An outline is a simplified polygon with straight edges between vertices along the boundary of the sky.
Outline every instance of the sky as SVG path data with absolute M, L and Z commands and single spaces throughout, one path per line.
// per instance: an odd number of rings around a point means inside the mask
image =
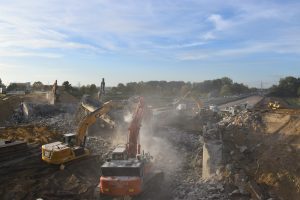
M 125 83 L 135 81 L 164 80 L 169 81 L 173 80 L 197 82 L 226 76 L 232 78 L 236 82 L 241 82 L 252 87 L 259 87 L 263 82 L 263 87 L 268 87 L 277 83 L 279 79 L 288 76 L 300 77 L 300 1 L 284 0 L 225 0 L 93 0 L 0 0 L 0 77 L 4 83 L 33 81 L 41 81 L 45 84 L 51 84 L 57 79 L 59 84 L 67 80 L 75 86 L 94 83 L 99 86 L 103 76 L 106 80 L 107 85 L 114 86 L 121 82 Z

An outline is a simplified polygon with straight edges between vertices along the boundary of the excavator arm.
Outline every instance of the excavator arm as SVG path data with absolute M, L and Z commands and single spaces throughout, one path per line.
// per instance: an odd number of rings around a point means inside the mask
M 132 121 L 129 127 L 128 141 L 127 148 L 129 157 L 134 158 L 135 158 L 137 154 L 140 154 L 139 134 L 139 133 L 142 121 L 144 114 L 144 110 L 145 106 L 143 97 L 140 97 L 139 100 L 138 104 L 134 113 Z
M 188 97 L 190 97 L 197 105 L 198 110 L 200 110 L 204 105 L 202 101 L 201 100 L 197 100 L 197 98 L 195 98 L 195 97 L 192 93 L 191 91 L 188 91 L 184 96 L 177 101 L 176 102 L 175 104 L 177 104 L 184 100 Z
M 89 96 L 84 97 L 81 103 L 81 107 L 85 110 L 91 113 L 97 110 L 101 104 L 97 105 L 98 104 L 94 102 L 94 104 L 89 98 Z M 111 120 L 109 116 L 106 114 L 104 114 L 99 117 L 101 119 L 109 125 L 113 126 L 111 124 Z M 114 101 L 114 104 L 115 108 L 121 107 L 122 108 L 123 106 L 121 104 Z
M 83 119 L 80 123 L 79 127 L 77 131 L 76 140 L 76 145 L 81 146 L 83 147 L 86 134 L 88 127 L 95 123 L 98 118 L 100 118 L 112 126 L 116 125 L 115 124 L 115 122 L 110 119 L 106 116 L 107 117 L 102 117 L 105 115 L 114 107 L 117 105 L 112 101 L 108 101 L 102 105 L 103 106 L 99 108 L 90 113 L 86 116 Z
M 194 96 L 191 95 L 191 97 L 196 103 L 199 111 L 203 106 L 203 102 L 201 100 L 197 100 Z

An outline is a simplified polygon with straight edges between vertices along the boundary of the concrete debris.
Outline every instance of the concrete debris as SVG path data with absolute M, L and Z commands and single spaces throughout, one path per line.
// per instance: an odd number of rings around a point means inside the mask
M 261 200 L 265 199 L 263 194 L 261 190 L 257 184 L 253 181 L 249 181 L 248 185 L 252 195 L 255 199 L 260 200 Z
M 248 149 L 246 146 L 243 146 L 239 147 L 240 152 L 243 153 Z
M 165 173 L 166 180 L 165 187 L 170 188 L 171 197 L 167 198 L 165 197 L 160 199 L 196 200 L 201 199 L 228 199 L 222 182 L 215 180 L 206 180 L 201 177 L 202 171 L 203 145 L 200 134 L 196 132 L 185 132 L 179 129 L 170 128 L 166 129 L 161 129 L 157 130 L 155 135 L 159 135 L 163 140 L 163 146 L 167 149 L 160 149 L 161 161 L 160 159 L 158 167 L 162 169 Z M 165 159 L 167 157 L 174 162 L 169 162 Z M 170 149 L 175 148 L 174 152 L 170 153 Z M 154 157 L 158 157 L 155 154 Z M 165 141 L 170 141 L 166 143 Z
M 164 171 L 165 175 L 165 180 L 162 184 L 163 191 L 154 194 L 147 199 L 207 200 L 216 199 L 246 199 L 289 199 L 293 200 L 299 197 L 300 174 L 298 169 L 299 153 L 300 118 L 298 114 L 284 113 L 265 113 L 258 111 L 250 111 L 248 105 L 240 109 L 235 107 L 232 112 L 222 113 L 207 109 L 201 109 L 196 116 L 190 116 L 181 111 L 177 116 L 171 111 L 162 111 L 156 115 L 154 133 L 149 134 L 149 127 L 142 130 L 142 147 L 154 157 L 156 162 L 156 167 Z M 17 159 L 23 159 L 22 163 L 14 164 L 0 168 L 0 182 L 5 183 L 0 186 L 0 198 L 5 199 L 91 199 L 94 187 L 98 184 L 100 175 L 99 167 L 109 156 L 115 145 L 123 142 L 126 137 L 126 129 L 107 134 L 102 126 L 98 126 L 88 132 L 92 134 L 87 139 L 86 144 L 93 154 L 89 158 L 71 165 L 66 165 L 65 170 L 61 171 L 56 167 L 50 167 L 40 162 L 40 151 L 36 148 L 28 148 L 27 157 Z M 0 129 L 0 138 L 14 140 L 24 140 L 29 143 L 43 144 L 55 140 L 59 140 L 62 133 L 75 132 L 77 127 L 74 121 L 78 105 L 58 103 L 52 106 L 41 102 L 34 104 L 22 100 L 23 104 L 18 101 L 14 104 L 18 105 L 13 118 Z

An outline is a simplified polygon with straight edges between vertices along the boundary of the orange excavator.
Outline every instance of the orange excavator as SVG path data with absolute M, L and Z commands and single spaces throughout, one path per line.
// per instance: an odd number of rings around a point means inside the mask
M 142 195 L 157 182 L 163 180 L 163 173 L 154 169 L 153 162 L 153 157 L 148 153 L 141 152 L 140 137 L 140 129 L 143 117 L 145 117 L 145 104 L 143 98 L 139 96 L 139 101 L 128 129 L 129 130 L 128 135 L 127 144 L 123 145 L 118 145 L 112 153 L 111 159 L 107 160 L 101 167 L 102 176 L 100 178 L 100 182 L 96 190 L 95 194 L 97 198 L 95 199 L 108 199 L 118 197 L 130 197 Z

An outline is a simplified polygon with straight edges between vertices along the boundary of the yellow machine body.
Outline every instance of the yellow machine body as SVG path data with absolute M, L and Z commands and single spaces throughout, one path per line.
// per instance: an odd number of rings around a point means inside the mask
M 61 142 L 56 142 L 48 144 L 42 146 L 42 160 L 43 160 L 48 163 L 53 164 L 62 164 L 82 157 L 87 156 L 90 154 L 89 150 L 83 147 L 75 146 L 71 147 Z

